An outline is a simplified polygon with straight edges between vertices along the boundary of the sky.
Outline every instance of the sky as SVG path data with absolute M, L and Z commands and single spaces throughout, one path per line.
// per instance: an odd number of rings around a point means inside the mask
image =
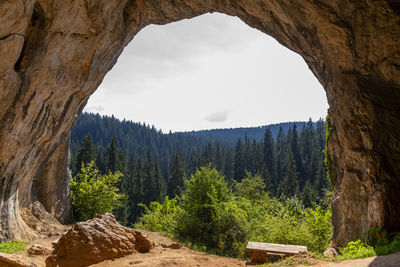
M 325 92 L 319 82 L 311 72 L 301 56 L 284 47 L 271 37 L 245 24 L 238 18 L 217 13 L 213 13 L 164 25 L 150 25 L 141 30 L 124 50 L 112 70 L 108 73 L 97 90 L 90 98 L 84 111 L 109 115 L 119 118 L 153 125 L 164 132 L 186 131 L 205 129 L 260 126 L 280 122 L 314 120 L 326 117 L 328 106 Z

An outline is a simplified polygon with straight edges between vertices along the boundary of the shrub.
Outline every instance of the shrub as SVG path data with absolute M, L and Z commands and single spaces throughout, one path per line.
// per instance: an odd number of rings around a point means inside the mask
M 0 252 L 5 253 L 10 253 L 19 251 L 24 250 L 27 244 L 28 243 L 17 241 L 12 241 L 8 242 L 0 243 Z
M 247 172 L 245 177 L 240 183 L 235 181 L 235 190 L 236 195 L 246 198 L 253 201 L 262 198 L 262 197 L 265 193 L 265 188 L 266 186 L 260 175 L 256 175 L 252 176 L 251 173 Z
M 324 210 L 321 206 L 314 204 L 313 208 L 305 209 L 299 199 L 295 198 L 279 200 L 271 197 L 267 193 L 262 191 L 262 182 L 256 177 L 249 175 L 240 183 L 235 184 L 236 191 L 234 196 L 221 174 L 217 171 L 208 167 L 203 167 L 194 174 L 186 184 L 186 189 L 183 193 L 181 203 L 166 198 L 163 204 L 153 202 L 146 208 L 146 213 L 135 227 L 176 234 L 179 240 L 190 242 L 194 248 L 222 255 L 241 257 L 245 256 L 247 241 L 252 241 L 300 245 L 305 245 L 312 251 L 323 252 L 328 246 L 332 232 L 330 221 L 331 215 L 330 209 Z
M 332 233 L 331 218 L 331 210 L 324 210 L 321 206 L 314 203 L 314 209 L 308 209 L 305 213 L 305 220 L 308 230 L 311 234 L 314 240 L 313 243 L 308 245 L 308 249 L 312 251 L 322 252 L 326 250 L 329 245 Z
M 116 185 L 119 182 L 122 175 L 120 172 L 112 173 L 110 171 L 108 175 L 102 175 L 92 162 L 86 166 L 83 164 L 79 174 L 71 180 L 70 185 L 72 197 L 72 203 L 74 210 L 76 219 L 81 220 L 86 220 L 94 217 L 95 215 L 113 211 L 117 207 L 121 206 L 121 200 L 126 198 L 123 194 L 119 194 Z
M 344 248 L 340 250 L 341 256 L 337 257 L 340 259 L 349 259 L 362 258 L 369 257 L 377 255 L 376 254 L 373 248 L 359 240 L 355 241 L 353 241 L 348 243 L 348 245 Z
M 199 246 L 205 246 L 207 249 L 222 255 L 237 255 L 237 254 L 245 240 L 245 224 L 246 216 L 245 212 L 232 202 L 233 195 L 224 178 L 218 171 L 209 166 L 201 168 L 192 175 L 190 180 L 186 183 L 186 190 L 182 196 L 182 204 L 183 212 L 178 221 L 177 235 L 184 240 L 189 240 Z
M 170 200 L 167 195 L 162 204 L 156 202 L 152 202 L 147 206 L 143 204 L 138 204 L 144 208 L 144 214 L 134 226 L 136 228 L 165 233 L 168 234 L 173 234 L 176 228 L 177 224 L 177 220 L 178 216 L 182 213 L 182 209 L 177 203 L 177 199 L 175 198 Z
M 377 255 L 385 255 L 390 254 L 395 252 L 400 251 L 400 233 L 398 233 L 393 239 L 391 242 L 387 242 L 386 244 L 380 244 L 374 247 L 374 249 Z

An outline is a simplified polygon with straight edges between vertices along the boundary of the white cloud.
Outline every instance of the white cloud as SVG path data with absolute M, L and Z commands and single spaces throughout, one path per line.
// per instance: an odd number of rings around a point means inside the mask
M 95 106 L 91 106 L 85 107 L 85 111 L 95 113 L 100 113 L 104 111 L 105 110 L 103 106 L 99 105 Z
M 228 119 L 229 115 L 229 111 L 225 110 L 221 110 L 223 111 L 218 111 L 210 114 L 205 117 L 204 119 L 211 122 L 224 122 Z

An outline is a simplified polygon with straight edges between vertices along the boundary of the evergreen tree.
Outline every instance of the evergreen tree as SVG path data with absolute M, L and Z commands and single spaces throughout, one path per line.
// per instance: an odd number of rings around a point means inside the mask
M 105 154 L 105 150 L 103 146 L 98 146 L 96 150 L 97 150 L 96 160 L 95 161 L 96 165 L 101 173 L 104 174 L 108 173 L 107 172 L 107 162 Z
M 131 193 L 130 198 L 131 199 L 130 204 L 130 215 L 129 220 L 132 224 L 133 223 L 141 216 L 142 212 L 143 212 L 142 207 L 138 206 L 139 203 L 144 203 L 145 199 L 143 185 L 144 184 L 143 173 L 142 160 L 138 159 L 137 158 L 136 163 L 132 163 L 132 165 L 134 164 L 132 175 Z
M 305 174 L 303 169 L 303 165 L 299 146 L 298 141 L 298 136 L 297 127 L 295 123 L 292 128 L 288 135 L 290 136 L 290 145 L 289 149 L 290 149 L 292 154 L 295 161 L 296 169 L 298 176 L 299 180 L 299 184 L 301 188 L 304 186 L 305 180 L 306 179 Z
M 246 173 L 244 172 L 246 171 L 245 166 L 244 152 L 243 145 L 241 141 L 241 139 L 238 139 L 235 151 L 234 170 L 234 180 L 235 180 L 239 182 L 244 178 Z
M 167 193 L 171 200 L 176 195 L 180 196 L 184 188 L 185 174 L 183 163 L 183 160 L 180 152 L 175 152 L 174 155 L 169 176 L 168 181 Z
M 284 174 L 285 166 L 285 161 L 287 150 L 286 148 L 287 146 L 285 141 L 286 137 L 284 131 L 282 127 L 280 127 L 279 130 L 277 137 L 276 146 L 276 167 L 275 167 L 277 171 L 276 176 L 276 183 L 273 185 L 277 186 L 282 182 Z
M 218 142 L 219 141 L 215 142 L 215 166 L 217 170 L 221 172 L 223 169 L 223 158 L 222 154 L 221 147 L 220 143 Z
M 278 183 L 275 173 L 274 144 L 274 140 L 273 139 L 272 134 L 269 128 L 267 128 L 264 136 L 263 147 L 263 154 L 262 158 L 265 166 L 265 168 L 263 172 L 263 178 L 266 179 L 268 178 L 270 183 L 272 182 L 274 186 L 272 187 L 276 187 Z M 265 183 L 267 186 L 267 182 L 265 179 Z
M 317 202 L 318 198 L 318 194 L 317 192 L 311 183 L 310 180 L 307 180 L 304 186 L 301 194 L 301 198 L 304 206 L 307 208 L 308 208 L 312 207 L 312 203 L 315 202 Z
M 154 176 L 153 181 L 154 179 L 154 189 L 153 196 L 154 200 L 151 201 L 154 201 L 160 202 L 164 199 L 166 192 L 166 186 L 165 181 L 162 177 L 162 175 L 159 162 L 158 163 L 157 159 L 154 165 Z
M 92 161 L 94 161 L 96 157 L 96 153 L 90 133 L 83 138 L 82 144 L 79 150 L 78 149 L 76 164 L 77 164 L 75 168 L 78 173 L 80 169 L 81 171 L 82 164 L 87 165 Z
M 293 153 L 289 150 L 287 159 L 285 176 L 284 177 L 280 185 L 280 194 L 285 196 L 287 197 L 291 197 L 297 195 L 298 195 L 299 189 L 298 174 L 296 170 L 296 164 L 293 155 Z
M 108 147 L 107 154 L 107 166 L 108 170 L 112 172 L 121 171 L 122 169 L 122 161 L 120 157 L 121 155 L 118 146 L 117 140 L 115 135 L 112 135 L 111 141 Z
M 224 167 L 224 173 L 227 180 L 231 183 L 233 179 L 234 175 L 234 161 L 235 163 L 233 151 L 230 149 L 226 152 L 225 156 Z

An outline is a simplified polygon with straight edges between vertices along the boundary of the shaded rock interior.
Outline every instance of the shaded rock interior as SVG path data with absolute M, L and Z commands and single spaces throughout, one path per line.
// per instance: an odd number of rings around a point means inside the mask
M 100 84 L 105 74 L 112 68 L 123 49 L 144 26 L 151 24 L 163 24 L 197 16 L 209 12 L 219 12 L 238 17 L 249 25 L 275 38 L 283 45 L 301 55 L 325 89 L 330 107 L 329 111 L 331 128 L 328 144 L 335 195 L 332 205 L 335 244 L 344 245 L 351 240 L 362 238 L 362 233 L 374 226 L 381 226 L 390 231 L 400 231 L 400 129 L 400 8 L 396 0 L 360 1 L 334 0 L 330 1 L 310 0 L 299 1 L 285 0 L 280 1 L 262 0 L 257 1 L 197 0 L 158 1 L 154 0 L 124 0 L 112 1 L 10 0 L 0 2 L 0 135 L 0 239 L 31 239 L 38 235 L 24 220 L 21 211 L 39 200 L 47 211 L 62 222 L 69 217 L 70 197 L 68 190 L 68 138 L 71 128 L 90 96 Z

